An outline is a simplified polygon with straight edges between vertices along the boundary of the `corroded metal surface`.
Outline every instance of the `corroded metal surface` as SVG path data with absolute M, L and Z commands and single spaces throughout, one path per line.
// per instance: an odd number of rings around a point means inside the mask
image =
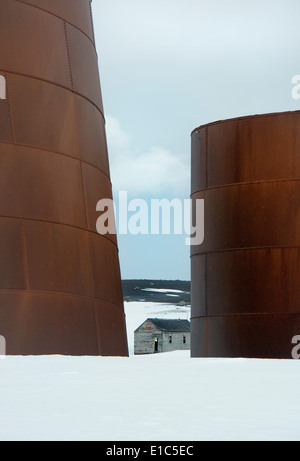
M 205 243 L 191 248 L 192 283 L 191 281 L 192 319 L 191 326 L 192 356 L 286 358 L 291 358 L 292 338 L 300 332 L 300 111 L 252 116 L 216 122 L 198 128 L 192 132 L 192 199 L 205 199 Z
M 100 199 L 112 197 L 97 56 L 95 48 L 90 0 L 1 0 L 0 31 L 0 73 L 6 79 L 6 99 L 0 101 L 0 275 L 0 334 L 6 338 L 7 354 L 16 355 L 56 354 L 79 355 L 128 355 L 117 242 L 114 235 L 102 236 L 96 232 L 96 204 Z

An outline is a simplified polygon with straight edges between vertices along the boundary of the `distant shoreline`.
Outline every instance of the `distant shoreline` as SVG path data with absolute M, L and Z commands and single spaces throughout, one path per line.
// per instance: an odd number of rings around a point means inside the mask
M 190 305 L 190 281 L 174 280 L 126 279 L 122 280 L 123 298 L 125 302 L 135 301 L 148 302 L 169 303 L 183 305 Z

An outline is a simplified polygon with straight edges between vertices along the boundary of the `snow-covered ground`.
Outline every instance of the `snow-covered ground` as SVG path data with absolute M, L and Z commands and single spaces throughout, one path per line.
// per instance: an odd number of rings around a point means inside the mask
M 180 306 L 169 304 L 161 304 L 153 302 L 126 302 L 124 303 L 126 318 L 127 334 L 128 338 L 129 354 L 134 355 L 134 330 L 140 326 L 147 318 L 160 318 L 183 319 L 190 320 L 190 307 Z
M 300 440 L 300 403 L 298 397 L 300 382 L 299 362 L 290 360 L 204 359 L 191 359 L 185 350 L 169 353 L 125 358 L 73 357 L 52 356 L 46 357 L 8 357 L 0 361 L 0 440 L 48 440 L 165 441 L 239 440 Z M 189 318 L 189 309 L 149 303 L 126 303 L 129 344 L 131 352 L 133 348 L 133 331 L 144 320 L 149 317 Z

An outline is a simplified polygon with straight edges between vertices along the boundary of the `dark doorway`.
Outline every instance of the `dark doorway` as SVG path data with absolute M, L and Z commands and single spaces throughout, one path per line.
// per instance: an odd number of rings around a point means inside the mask
M 158 352 L 158 338 L 155 338 L 154 343 L 154 352 Z

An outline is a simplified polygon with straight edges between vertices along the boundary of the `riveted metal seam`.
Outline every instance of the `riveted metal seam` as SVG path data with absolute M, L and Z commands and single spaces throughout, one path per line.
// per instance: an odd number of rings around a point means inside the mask
M 300 316 L 300 311 L 298 312 L 287 312 L 281 311 L 283 312 L 260 312 L 246 313 L 242 313 L 236 312 L 238 313 L 219 314 L 203 315 L 192 317 L 191 316 L 191 320 L 198 319 L 223 318 L 234 317 L 232 318 L 241 317 L 249 317 L 270 316 L 279 317 L 288 316 L 286 317 Z
M 12 104 L 10 88 L 10 84 L 8 74 L 5 72 L 4 71 L 6 82 L 6 93 L 8 104 L 9 111 L 9 115 L 11 130 L 11 140 L 14 145 L 16 141 L 15 133 L 14 120 Z
M 89 41 L 93 44 L 94 50 L 95 48 L 95 43 L 84 31 L 73 23 L 50 11 L 37 5 L 34 5 L 23 0 L 14 0 L 16 1 L 23 4 L 33 8 L 35 8 L 46 13 L 51 15 L 62 21 L 66 22 L 73 27 L 79 31 L 89 39 Z
M 96 329 L 96 333 L 97 345 L 98 355 L 101 355 L 101 347 L 100 334 L 99 321 L 97 313 L 96 302 L 94 302 L 93 306 L 94 310 L 95 322 Z
M 30 290 L 30 280 L 28 262 L 27 248 L 26 243 L 26 239 L 24 227 L 23 222 L 21 219 L 19 223 L 20 229 L 22 248 L 22 254 L 23 268 L 24 278 L 26 290 Z
M 207 127 L 206 126 L 205 143 L 205 154 L 206 170 L 205 182 L 206 180 L 206 190 L 208 187 L 208 132 L 209 128 Z
M 66 44 L 67 56 L 69 68 L 71 84 L 72 92 L 74 92 L 74 81 L 72 69 L 71 57 L 69 45 L 68 33 L 67 28 L 67 24 L 65 20 L 64 22 L 65 41 Z
M 82 162 L 80 162 L 81 181 L 83 198 L 84 207 L 85 211 L 86 223 L 88 229 L 90 229 L 90 226 L 88 212 L 87 199 L 86 186 L 83 168 Z
M 205 312 L 207 316 L 208 314 L 208 272 L 208 256 L 209 255 L 205 254 Z
M 251 251 L 271 249 L 300 249 L 300 245 L 273 245 L 275 246 L 269 245 L 271 246 L 266 246 L 248 247 L 232 248 L 216 250 L 206 251 L 194 253 L 190 255 L 190 257 L 194 257 L 196 256 L 209 254 L 224 253 L 238 251 Z
M 193 192 L 192 191 L 191 197 L 197 193 L 201 193 L 212 190 L 225 188 L 239 186 L 257 185 L 266 184 L 280 183 L 293 182 L 299 182 L 300 178 L 281 178 L 283 179 L 267 180 L 251 181 L 245 182 L 241 182 L 226 184 L 219 185 L 208 187 L 204 189 L 199 189 Z
M 0 71 L 6 75 L 10 74 L 32 79 L 38 80 L 38 81 L 46 83 L 50 85 L 56 86 L 70 92 L 75 94 L 80 97 L 84 99 L 92 105 L 98 110 L 102 117 L 105 123 L 105 117 L 102 111 L 97 105 L 96 103 L 86 96 L 84 94 L 80 93 L 74 89 L 65 86 L 56 82 L 51 81 L 37 76 L 27 74 L 8 70 L 3 70 L 1 67 Z
M 89 1 L 90 17 L 92 32 L 94 44 L 95 44 L 95 34 L 93 20 L 92 10 L 91 1 Z
M 274 117 L 279 116 L 283 116 L 292 115 L 290 116 L 298 115 L 300 114 L 300 110 L 295 110 L 297 111 L 292 111 L 278 112 L 263 114 L 256 114 L 238 117 L 229 119 L 219 120 L 205 124 L 199 126 L 192 131 L 192 134 L 197 131 L 204 128 L 209 126 L 209 127 L 226 123 L 241 121 L 247 121 L 252 119 L 263 118 Z
M 205 178 L 206 184 L 206 189 L 208 186 L 208 137 L 209 131 L 208 133 L 209 128 L 207 127 L 206 126 L 205 135 L 205 174 L 206 174 Z M 208 256 L 209 255 L 205 254 L 205 313 L 208 314 L 208 276 L 207 272 L 208 268 Z
M 82 163 L 91 167 L 102 173 L 107 179 L 111 186 L 112 185 L 111 180 L 111 178 L 102 170 L 98 167 L 86 161 L 73 156 L 69 154 L 57 151 L 55 151 L 45 148 L 46 147 L 33 146 L 29 144 L 25 144 L 17 142 L 13 143 L 10 143 L 6 141 L 1 141 L 0 139 L 0 144 L 14 145 L 17 146 L 26 148 L 30 148 L 47 152 L 47 153 L 51 153 L 55 155 L 59 155 L 64 156 L 71 160 L 73 160 L 77 162 L 82 162 Z
M 98 302 L 110 305 L 111 307 L 116 309 L 121 312 L 124 316 L 123 306 L 118 306 L 120 305 L 115 304 L 110 301 L 103 299 L 87 296 L 80 294 L 71 293 L 65 292 L 52 291 L 42 290 L 26 289 L 26 290 L 14 288 L 8 289 L 4 289 L 0 288 L 0 294 L 1 292 L 12 293 L 24 293 L 24 292 L 32 294 L 41 294 L 65 297 L 69 297 L 78 298 L 93 302 Z
M 85 228 L 66 223 L 63 223 L 52 221 L 40 219 L 26 217 L 14 216 L 0 215 L 0 219 L 22 220 L 23 221 L 38 222 L 47 224 L 51 224 L 61 226 L 70 227 L 81 231 L 88 232 L 92 233 L 92 234 L 103 238 L 107 240 L 115 246 L 118 251 L 119 251 L 118 247 L 115 241 L 103 234 L 99 234 L 99 233 L 90 229 Z

